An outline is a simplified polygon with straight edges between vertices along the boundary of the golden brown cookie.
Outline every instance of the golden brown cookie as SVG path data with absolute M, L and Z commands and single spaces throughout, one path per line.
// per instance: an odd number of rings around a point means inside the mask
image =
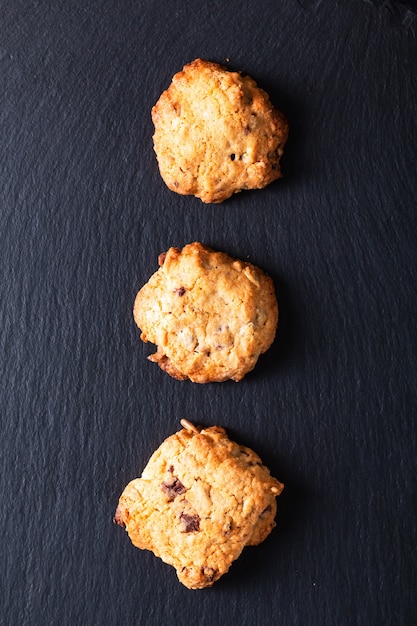
M 246 545 L 258 545 L 267 537 L 275 525 L 276 498 L 282 491 L 284 486 L 272 476 L 255 452 L 230 440 L 223 428 L 217 426 L 199 429 L 186 420 L 182 420 L 183 429 L 165 440 L 151 457 L 141 476 L 128 484 L 120 498 L 114 521 L 126 528 L 132 542 L 136 547 L 149 550 L 176 569 L 179 580 L 189 589 L 198 589 L 210 586 L 228 571 L 233 561 L 237 559 Z
M 152 118 L 155 128 L 153 139 L 161 176 L 170 189 L 180 194 L 198 196 L 204 203 L 219 203 L 241 190 L 262 188 L 281 176 L 280 161 L 288 135 L 288 124 L 285 116 L 271 104 L 268 94 L 257 86 L 256 82 L 250 77 L 227 69 L 215 63 L 196 59 L 173 77 L 170 87 L 164 91 L 152 110 Z
M 148 357 L 174 378 L 181 380 L 189 379 L 197 383 L 220 382 L 230 379 L 239 381 L 255 367 L 258 357 L 268 349 L 274 340 L 278 319 L 278 307 L 272 279 L 254 265 L 232 258 L 224 253 L 215 251 L 195 241 L 181 249 L 171 248 L 159 258 L 160 268 L 141 289 L 137 295 L 134 306 L 134 318 L 141 331 L 141 340 L 157 344 L 157 352 Z

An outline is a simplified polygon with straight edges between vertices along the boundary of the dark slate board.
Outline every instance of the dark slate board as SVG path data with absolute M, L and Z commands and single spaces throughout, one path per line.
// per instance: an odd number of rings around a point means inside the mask
M 413 3 L 346 1 L 182 2 L 5 0 L 2 7 L 0 50 L 1 175 L 0 179 L 1 313 L 1 534 L 0 623 L 7 625 L 244 624 L 399 626 L 416 623 L 416 476 L 417 36 Z M 178 428 L 181 417 L 206 425 L 221 423 L 235 439 L 256 449 L 287 489 L 279 501 L 278 527 L 262 546 L 247 549 L 225 577 L 211 589 L 191 592 L 177 582 L 174 570 L 147 553 L 133 549 L 125 533 L 111 521 L 124 484 L 140 474 L 154 448 Z M 278 339 L 252 374 L 239 384 L 198 385 L 176 382 L 145 359 L 151 348 L 141 343 L 131 313 L 135 293 L 156 269 L 159 252 L 197 240 L 262 266 L 274 278 L 281 311 Z M 285 178 L 262 191 L 242 193 L 218 207 L 171 193 L 161 182 L 153 152 L 150 110 L 174 73 L 199 55 L 251 74 L 290 119 L 290 137 L 283 163 Z

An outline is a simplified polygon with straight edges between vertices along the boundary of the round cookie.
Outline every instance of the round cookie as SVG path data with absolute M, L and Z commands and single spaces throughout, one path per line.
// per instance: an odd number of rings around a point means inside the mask
M 278 319 L 278 306 L 272 280 L 261 270 L 252 264 L 235 259 L 222 252 L 217 252 L 195 241 L 181 249 L 171 248 L 159 257 L 160 268 L 142 288 L 136 296 L 133 313 L 136 323 L 141 330 L 141 340 L 157 344 L 157 352 L 148 358 L 177 380 L 190 380 L 197 383 L 220 382 L 230 379 L 238 382 L 255 367 L 258 357 L 268 349 L 274 340 Z
M 267 537 L 275 525 L 276 498 L 282 491 L 284 486 L 272 476 L 255 452 L 230 440 L 223 428 L 215 426 L 200 430 L 187 421 L 182 419 L 183 429 L 165 440 L 151 457 L 141 476 L 128 484 L 120 497 L 114 521 L 126 529 L 132 542 L 137 548 L 149 550 L 176 569 L 180 582 L 190 589 L 209 587 L 225 573 L 247 545 L 257 545 Z
M 251 77 L 227 69 L 215 63 L 197 59 L 174 75 L 170 87 L 164 91 L 152 110 L 152 118 L 155 128 L 153 139 L 161 176 L 170 189 L 180 194 L 194 195 L 206 203 L 220 203 L 235 193 L 245 189 L 259 189 L 281 177 L 280 161 L 288 135 L 288 124 L 285 116 L 271 104 L 268 94 L 258 86 Z

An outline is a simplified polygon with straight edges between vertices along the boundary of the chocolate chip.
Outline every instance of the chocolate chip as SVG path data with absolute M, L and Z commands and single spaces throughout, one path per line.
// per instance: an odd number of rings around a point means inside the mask
M 181 532 L 186 532 L 184 533 L 192 532 L 196 532 L 200 530 L 200 518 L 197 514 L 193 515 L 189 515 L 185 513 L 181 513 L 180 518 L 180 528 Z
M 174 293 L 181 297 L 185 294 L 186 290 L 182 285 L 181 287 L 177 288 L 174 289 Z
M 180 495 L 186 492 L 186 488 L 184 486 L 179 480 L 178 478 L 174 477 L 172 481 L 162 483 L 161 486 L 162 491 L 165 493 L 170 501 L 174 500 L 176 496 Z
M 213 568 L 209 567 L 203 567 L 202 570 L 202 572 L 206 581 L 208 582 L 212 582 L 215 576 L 216 572 L 217 571 Z
M 233 152 L 230 156 L 230 158 L 233 162 L 235 160 L 235 156 L 236 156 Z

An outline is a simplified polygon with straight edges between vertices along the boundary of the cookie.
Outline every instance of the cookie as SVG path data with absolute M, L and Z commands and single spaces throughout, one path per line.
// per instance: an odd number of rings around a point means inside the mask
M 217 252 L 195 241 L 180 249 L 173 247 L 159 257 L 160 267 L 138 293 L 135 300 L 133 313 L 136 323 L 141 330 L 141 340 L 156 344 L 158 350 L 148 358 L 177 380 L 190 380 L 197 383 L 221 382 L 231 379 L 238 382 L 255 367 L 259 356 L 269 348 L 274 339 L 278 321 L 278 306 L 272 279 L 261 270 L 250 263 L 235 259 L 222 252 Z
M 141 476 L 128 484 L 120 498 L 114 521 L 126 529 L 133 544 L 138 548 L 149 550 L 176 569 L 180 582 L 190 589 L 209 587 L 229 570 L 230 566 L 240 555 L 244 547 L 261 543 L 275 526 L 276 498 L 282 491 L 284 486 L 272 476 L 255 452 L 230 440 L 224 428 L 217 426 L 199 429 L 186 420 L 181 420 L 183 429 L 166 439 L 151 457 Z
M 241 190 L 262 188 L 282 176 L 280 162 L 288 135 L 288 124 L 284 115 L 271 104 L 268 94 L 258 86 L 252 78 L 239 72 L 233 72 L 213 62 L 197 59 L 173 76 L 171 85 L 162 94 L 152 110 L 152 118 L 155 128 L 153 141 L 161 175 L 169 189 L 180 194 L 193 195 L 199 198 L 205 203 L 220 203 Z

